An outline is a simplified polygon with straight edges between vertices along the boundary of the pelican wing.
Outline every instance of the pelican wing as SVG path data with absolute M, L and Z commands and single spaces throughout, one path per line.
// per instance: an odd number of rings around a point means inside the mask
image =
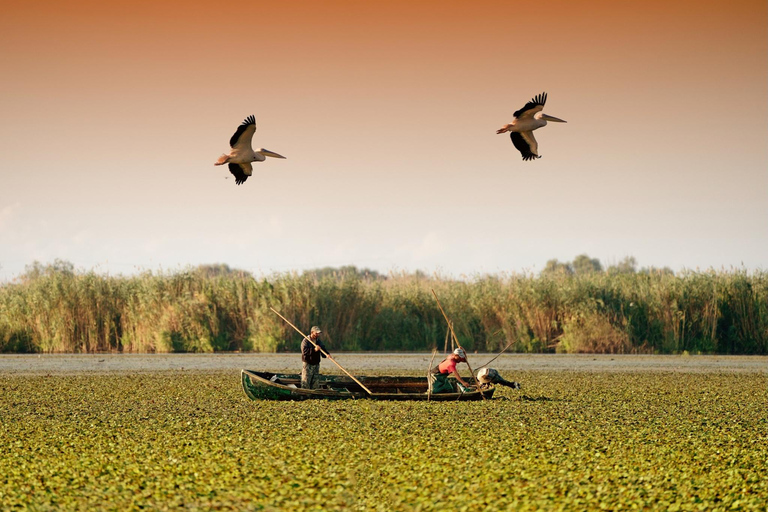
M 534 97 L 531 101 L 527 102 L 524 106 L 513 114 L 515 118 L 532 118 L 534 115 L 542 110 L 546 102 L 547 97 L 547 93 L 544 92 Z
M 230 172 L 234 175 L 236 184 L 239 185 L 245 182 L 248 176 L 252 175 L 252 167 L 250 163 L 239 164 L 233 163 L 229 163 L 228 165 Z
M 511 139 L 516 149 L 520 151 L 524 161 L 540 158 L 537 151 L 537 142 L 531 131 L 526 131 L 522 132 L 510 132 Z
M 238 128 L 230 140 L 230 146 L 233 148 L 252 150 L 251 145 L 251 141 L 256 129 L 255 118 L 252 114 L 246 118 Z

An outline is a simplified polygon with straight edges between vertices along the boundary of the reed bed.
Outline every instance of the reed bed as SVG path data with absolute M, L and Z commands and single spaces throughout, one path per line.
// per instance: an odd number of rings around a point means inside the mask
M 434 289 L 452 320 L 461 345 L 470 350 L 494 352 L 511 343 L 510 351 L 576 353 L 681 353 L 768 354 L 768 272 L 738 269 L 674 274 L 667 272 L 612 272 L 521 274 L 481 276 L 465 280 L 419 274 L 380 276 L 347 269 L 341 272 L 276 274 L 262 279 L 224 266 L 192 268 L 173 272 L 147 272 L 134 276 L 113 276 L 75 270 L 70 263 L 58 262 L 48 265 L 35 264 L 13 282 L 0 285 L 0 352 L 194 352 L 239 351 L 277 352 L 299 350 L 299 336 L 268 308 L 273 307 L 301 327 L 322 326 L 330 351 L 421 351 L 444 347 L 447 327 L 432 294 Z

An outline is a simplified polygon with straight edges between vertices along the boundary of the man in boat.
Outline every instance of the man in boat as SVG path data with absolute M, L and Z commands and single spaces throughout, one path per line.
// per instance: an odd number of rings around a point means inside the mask
M 310 332 L 309 339 L 305 338 L 302 342 L 301 347 L 303 367 L 301 377 L 301 388 L 306 389 L 316 389 L 318 385 L 319 366 L 321 358 L 325 358 L 328 351 L 320 339 L 322 332 L 318 326 L 313 326 Z
M 483 367 L 477 373 L 477 380 L 481 383 L 481 387 L 485 388 L 490 386 L 492 384 L 504 385 L 513 389 L 520 389 L 520 383 L 512 381 L 508 381 L 499 374 L 497 370 L 491 368 Z
M 466 388 L 470 388 L 470 385 L 462 379 L 456 367 L 459 362 L 467 362 L 465 350 L 458 348 L 445 359 L 430 371 L 428 375 L 429 389 L 431 393 L 455 393 L 457 391 L 449 380 L 449 375 L 453 374 L 460 385 Z

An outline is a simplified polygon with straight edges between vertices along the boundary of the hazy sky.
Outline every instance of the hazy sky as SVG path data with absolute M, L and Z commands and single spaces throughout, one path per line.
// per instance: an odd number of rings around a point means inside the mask
M 351 264 L 381 271 L 422 269 L 456 276 L 541 269 L 548 259 L 570 260 L 584 252 L 608 265 L 633 255 L 641 266 L 768 269 L 768 14 L 765 0 L 541 1 L 277 1 L 217 2 L 146 0 L 29 0 L 4 7 L 0 28 L 0 281 L 14 278 L 32 261 L 70 260 L 78 268 L 116 274 L 220 262 L 261 274 Z M 494 134 L 525 102 L 544 90 L 550 95 L 544 112 L 568 120 L 536 131 L 541 159 L 524 163 L 507 135 Z M 240 122 L 252 113 L 258 122 L 253 144 L 287 156 L 254 165 L 254 176 L 238 187 L 226 168 L 212 166 Z

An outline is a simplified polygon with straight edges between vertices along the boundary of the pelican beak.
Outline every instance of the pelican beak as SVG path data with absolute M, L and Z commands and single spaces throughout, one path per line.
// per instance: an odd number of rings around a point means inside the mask
M 566 123 L 567 121 L 560 119 L 556 117 L 545 114 L 542 114 L 540 118 L 546 121 L 559 122 Z
M 258 151 L 265 156 L 276 158 L 285 159 L 286 157 L 266 149 L 262 149 Z

